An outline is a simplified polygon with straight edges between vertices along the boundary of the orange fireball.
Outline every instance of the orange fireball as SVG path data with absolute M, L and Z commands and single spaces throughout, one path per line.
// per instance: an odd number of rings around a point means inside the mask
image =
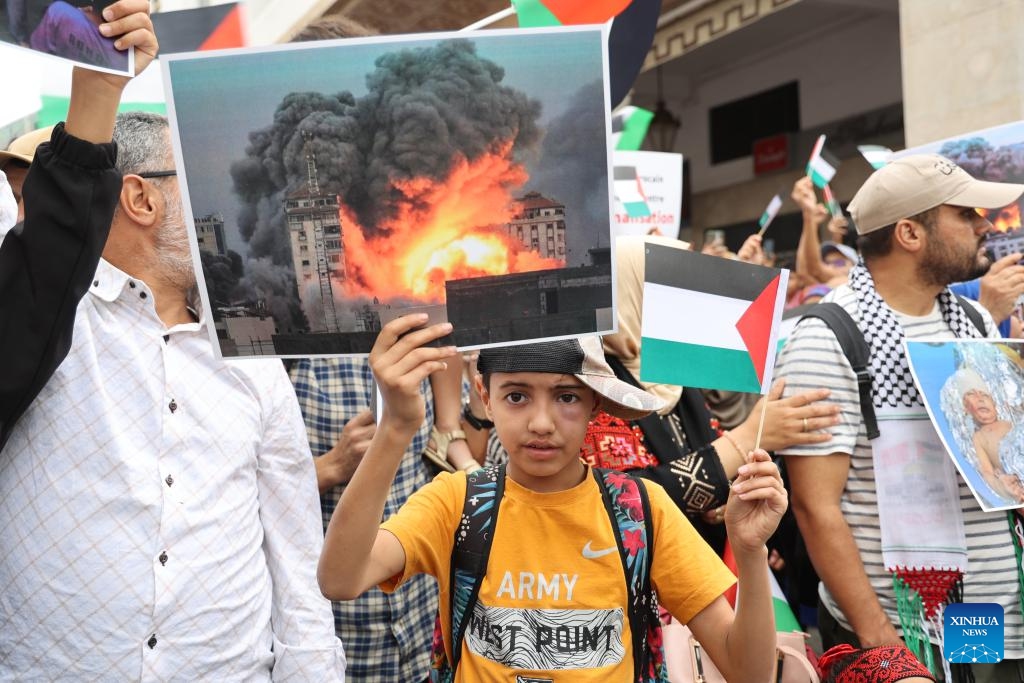
M 511 159 L 511 143 L 505 143 L 472 162 L 462 158 L 456 160 L 447 178 L 441 181 L 421 177 L 393 183 L 410 200 L 400 205 L 395 218 L 383 224 L 370 236 L 345 206 L 340 211 L 348 277 L 342 286 L 347 297 L 378 297 L 383 301 L 397 299 L 441 303 L 445 300 L 444 282 L 448 280 L 557 268 L 565 265 L 564 260 L 540 256 L 510 236 L 504 226 L 514 215 L 512 191 L 525 183 L 528 177 L 523 167 Z

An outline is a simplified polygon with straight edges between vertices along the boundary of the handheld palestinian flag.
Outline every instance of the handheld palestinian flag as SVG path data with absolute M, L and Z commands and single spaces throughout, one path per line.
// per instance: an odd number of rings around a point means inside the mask
M 627 95 L 642 67 L 654 39 L 661 8 L 661 0 L 511 0 L 520 27 L 542 27 L 575 24 L 588 24 L 612 22 L 608 38 L 609 80 L 610 103 L 613 108 L 621 103 Z M 634 147 L 621 149 L 640 149 Z
M 820 189 L 825 187 L 834 177 L 839 165 L 840 160 L 828 151 L 825 147 L 826 135 L 820 135 L 816 142 L 806 168 L 807 175 L 811 177 L 814 184 Z
M 823 192 L 827 208 L 832 216 L 842 216 L 843 214 L 841 207 L 838 201 L 835 197 L 829 185 L 825 185 Z
M 779 212 L 782 205 L 783 201 L 780 195 L 776 194 L 771 200 L 765 210 L 758 222 L 760 230 L 758 234 L 763 235 Z
M 614 149 L 621 151 L 639 151 L 642 145 L 653 117 L 653 113 L 648 110 L 633 106 L 627 106 L 614 113 L 612 119 L 612 140 Z
M 631 218 L 637 218 L 650 216 L 651 212 L 646 200 L 637 170 L 635 166 L 614 166 L 614 193 L 617 201 L 621 203 L 627 215 Z
M 893 155 L 893 151 L 887 147 L 876 145 L 862 145 L 857 148 L 875 171 L 885 166 L 891 159 Z
M 775 360 L 777 332 L 784 305 L 789 272 L 650 243 L 646 245 L 645 275 L 641 332 L 641 380 L 648 382 L 766 394 L 771 384 Z

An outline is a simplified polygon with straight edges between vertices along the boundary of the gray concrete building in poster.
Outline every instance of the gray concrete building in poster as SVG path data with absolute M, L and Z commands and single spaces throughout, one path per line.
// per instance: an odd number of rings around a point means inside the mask
M 530 192 L 516 200 L 517 210 L 513 218 L 506 226 L 510 237 L 519 241 L 526 249 L 536 252 L 546 258 L 566 259 L 565 209 L 564 205 L 537 192 Z
M 194 217 L 194 221 L 199 249 L 210 254 L 225 255 L 227 250 L 224 234 L 224 217 L 218 213 Z
M 334 304 L 334 282 L 345 279 L 345 256 L 339 212 L 339 199 L 337 195 L 320 190 L 314 182 L 288 194 L 285 204 L 296 282 L 300 301 L 313 332 L 337 332 L 340 328 Z

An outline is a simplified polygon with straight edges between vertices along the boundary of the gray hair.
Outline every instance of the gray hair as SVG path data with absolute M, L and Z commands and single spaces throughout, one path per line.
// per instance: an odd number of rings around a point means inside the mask
M 173 169 L 173 159 L 168 137 L 169 125 L 166 117 L 151 112 L 134 111 L 117 114 L 113 139 L 118 145 L 116 168 L 123 174 L 159 171 Z

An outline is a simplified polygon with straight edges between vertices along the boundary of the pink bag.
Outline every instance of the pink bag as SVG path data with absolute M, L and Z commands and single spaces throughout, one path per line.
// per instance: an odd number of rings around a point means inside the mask
M 694 637 L 688 627 L 673 619 L 670 624 L 662 626 L 662 631 L 666 662 L 670 683 L 728 683 Z M 779 668 L 767 683 L 820 683 L 818 675 L 805 653 L 804 641 L 807 635 L 800 632 L 776 633 Z

